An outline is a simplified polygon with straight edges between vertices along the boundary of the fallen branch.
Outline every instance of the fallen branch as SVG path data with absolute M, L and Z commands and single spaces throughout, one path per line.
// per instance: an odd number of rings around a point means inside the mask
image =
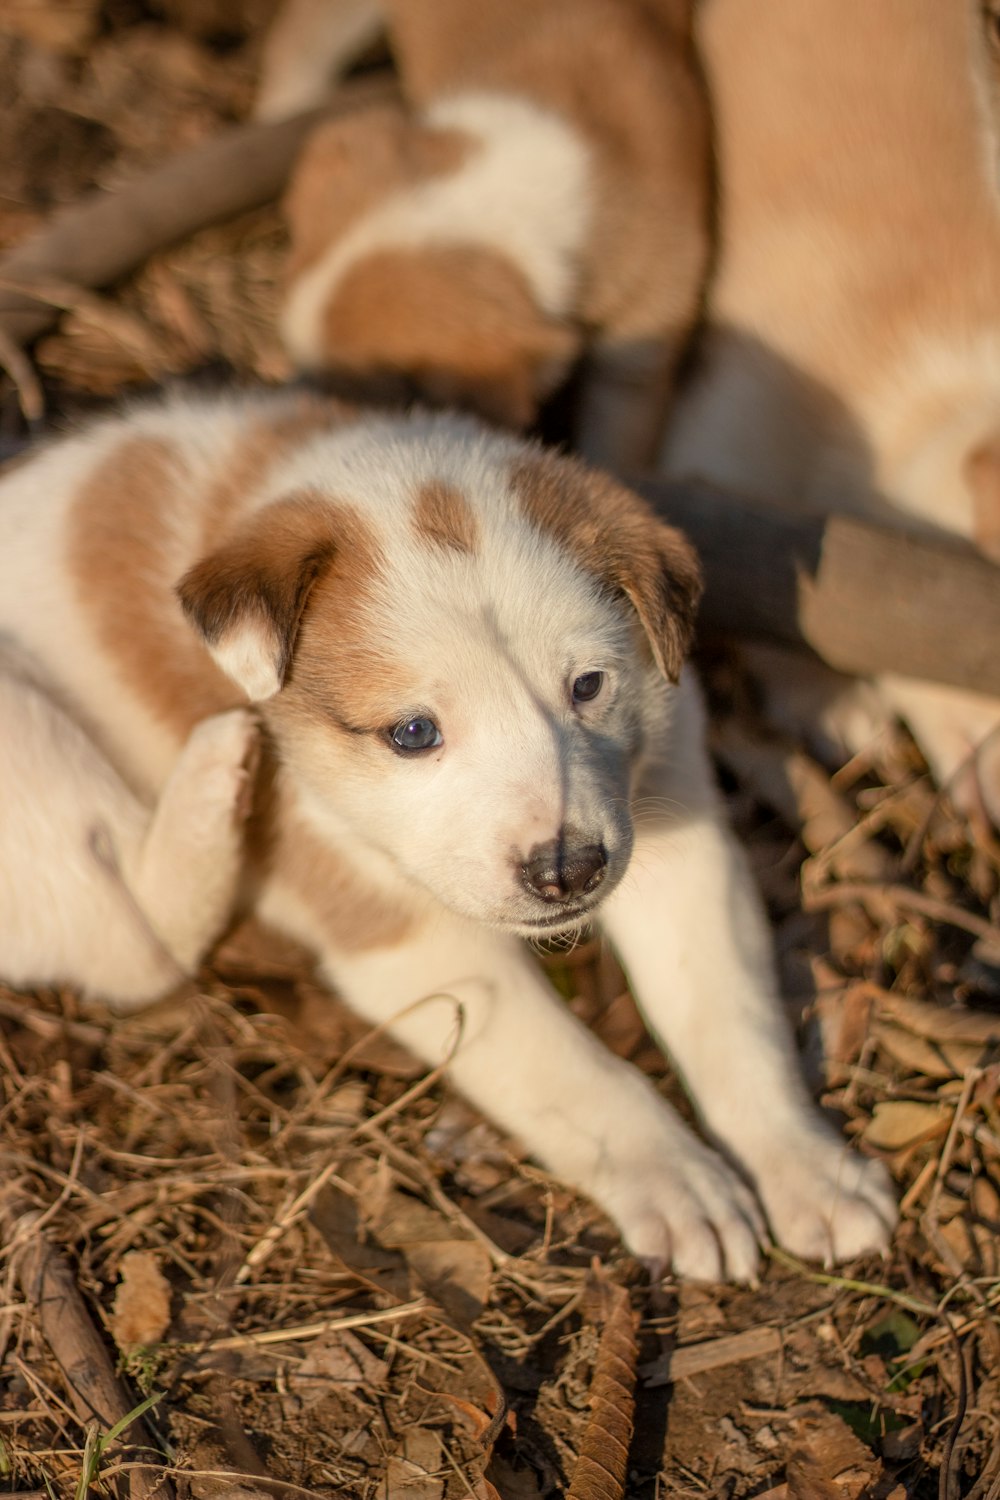
M 135 269 L 153 254 L 209 225 L 269 203 L 281 194 L 306 134 L 321 120 L 371 107 L 396 96 L 393 85 L 376 78 L 346 84 L 329 105 L 282 121 L 236 126 L 182 153 L 116 192 L 99 192 L 55 214 L 45 227 L 0 258 L 0 334 L 7 343 L 25 344 L 46 330 L 57 319 L 59 297 L 49 301 L 46 290 L 59 284 L 94 290 L 108 285 Z
M 708 584 L 701 617 L 703 629 L 767 638 L 809 648 L 835 670 L 856 674 L 894 672 L 1000 695 L 1000 657 L 994 647 L 1000 636 L 1000 569 L 959 539 L 914 535 L 904 530 L 846 515 L 804 516 L 750 502 L 738 495 L 704 484 L 648 480 L 637 485 L 658 511 L 687 532 L 702 557 Z
M 780 1353 L 784 1343 L 781 1329 L 763 1326 L 670 1350 L 642 1371 L 647 1388 L 676 1383 L 683 1379 L 737 1363 Z
M 40 1331 L 65 1377 L 68 1398 L 81 1424 L 96 1423 L 100 1434 L 108 1434 L 134 1411 L 137 1403 L 130 1399 L 116 1376 L 109 1352 L 83 1301 L 69 1265 L 36 1226 L 40 1215 L 32 1209 L 6 1225 L 9 1235 L 25 1240 L 16 1257 L 16 1272 L 24 1295 L 35 1309 Z M 137 1500 L 156 1495 L 159 1500 L 171 1500 L 174 1491 L 160 1471 L 140 1469 L 130 1473 L 130 1494 Z M 139 1415 L 122 1430 L 122 1441 L 147 1450 L 156 1449 L 145 1423 Z

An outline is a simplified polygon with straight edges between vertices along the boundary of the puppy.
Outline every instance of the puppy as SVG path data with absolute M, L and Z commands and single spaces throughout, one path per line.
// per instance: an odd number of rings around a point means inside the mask
M 1 793 L 25 814 L 0 820 L 0 974 L 20 984 L 69 981 L 125 1007 L 149 998 L 198 961 L 206 932 L 177 937 L 172 904 L 198 909 L 213 869 L 212 929 L 232 877 L 234 814 L 247 752 L 247 704 L 256 704 L 268 752 L 245 845 L 243 903 L 317 952 L 325 974 L 355 1008 L 435 1063 L 450 1053 L 454 1082 L 556 1173 L 600 1202 L 636 1252 L 691 1277 L 752 1279 L 764 1226 L 796 1254 L 837 1259 L 884 1245 L 895 1209 L 881 1165 L 852 1156 L 807 1101 L 776 995 L 765 925 L 741 858 L 722 820 L 706 761 L 697 691 L 682 665 L 698 591 L 698 568 L 684 539 L 608 478 L 457 416 L 360 417 L 288 392 L 153 403 L 51 447 L 0 482 L 0 632 L 34 665 L 34 679 L 5 665 L 2 688 L 9 745 Z M 605 1051 L 555 997 L 519 941 L 568 933 L 598 917 L 624 960 L 651 1027 L 671 1050 L 719 1153 L 697 1139 L 634 1069 Z
M 385 0 L 389 35 L 413 115 L 392 107 L 328 124 L 313 134 L 295 171 L 286 203 L 292 247 L 281 329 L 288 350 L 300 367 L 377 378 L 392 394 L 409 387 L 432 402 L 462 404 L 503 425 L 523 428 L 586 351 L 576 445 L 590 458 L 624 468 L 650 466 L 662 434 L 675 365 L 695 319 L 706 264 L 709 172 L 705 104 L 689 51 L 685 3 L 647 7 L 636 0 L 406 0 Z M 275 39 L 262 93 L 265 112 L 273 112 L 298 84 L 310 95 L 310 80 L 289 61 L 304 52 L 325 63 L 331 49 L 345 55 L 379 10 L 344 2 L 291 7 Z
M 708 0 L 700 14 L 700 41 L 715 111 L 720 184 L 720 247 L 699 371 L 677 410 L 665 451 L 665 469 L 676 477 L 702 476 L 773 502 L 819 511 L 845 509 L 919 529 L 956 533 L 1000 561 L 1000 246 L 990 65 L 980 8 L 925 0 L 849 0 L 835 7 L 818 0 Z M 1000 702 L 967 692 L 885 675 L 870 688 L 826 690 L 826 726 L 853 750 L 893 711 L 908 721 L 936 776 L 968 808 L 982 799 L 1000 821 Z M 782 667 L 774 695 L 787 703 L 787 671 Z M 970 622 L 942 621 L 942 628 L 977 628 Z

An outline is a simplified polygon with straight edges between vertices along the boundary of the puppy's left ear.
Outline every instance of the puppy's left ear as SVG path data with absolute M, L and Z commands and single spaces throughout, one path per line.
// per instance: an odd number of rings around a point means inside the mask
M 694 548 L 682 533 L 661 520 L 640 497 L 601 472 L 588 469 L 576 460 L 539 452 L 516 466 L 512 480 L 527 515 L 541 530 L 555 536 L 591 574 L 630 601 L 644 629 L 657 666 L 666 679 L 677 682 L 693 636 L 697 609 L 703 587 L 701 571 Z
M 264 701 L 278 692 L 283 685 L 310 590 L 335 553 L 337 542 L 330 508 L 308 497 L 294 497 L 267 505 L 253 515 L 228 541 L 189 570 L 175 588 L 185 613 L 203 637 L 216 664 L 245 691 L 251 701 Z

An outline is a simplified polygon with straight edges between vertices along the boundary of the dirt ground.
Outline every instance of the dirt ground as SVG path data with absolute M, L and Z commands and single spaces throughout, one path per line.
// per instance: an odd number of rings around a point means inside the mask
M 259 931 L 238 932 L 186 996 L 124 1021 L 82 1011 L 72 993 L 0 994 L 3 1249 L 0 1253 L 0 1492 L 25 1495 L 325 1496 L 505 1500 L 768 1496 L 772 1500 L 1000 1497 L 1000 845 L 983 820 L 961 820 L 933 790 L 916 750 L 903 734 L 835 775 L 760 724 L 734 648 L 717 648 L 703 662 L 716 710 L 715 746 L 724 788 L 770 906 L 791 1017 L 816 1091 L 861 1148 L 884 1157 L 898 1180 L 904 1212 L 890 1256 L 821 1273 L 774 1253 L 757 1289 L 649 1283 L 597 1211 L 555 1182 L 384 1035 L 370 1033 L 312 981 L 307 959 Z M 95 187 L 113 187 L 244 117 L 266 0 L 0 0 L 0 246 L 19 242 L 56 208 Z M 285 238 L 276 209 L 194 236 L 112 291 L 69 300 L 58 327 L 32 351 L 54 423 L 128 389 L 206 369 L 219 377 L 280 379 L 288 372 L 272 326 Z M 641 1025 L 613 961 L 595 943 L 541 959 L 570 1005 L 674 1098 L 677 1088 Z M 119 1435 L 83 1415 L 116 1367 L 123 1412 L 149 1409 Z M 23 432 L 17 392 L 6 378 L 0 391 L 0 437 Z

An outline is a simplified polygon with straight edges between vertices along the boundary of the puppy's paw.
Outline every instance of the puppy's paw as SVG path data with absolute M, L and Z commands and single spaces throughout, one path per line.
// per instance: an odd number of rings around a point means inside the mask
M 238 708 L 208 718 L 195 725 L 185 745 L 178 766 L 186 791 L 186 800 L 197 803 L 213 829 L 220 822 L 242 823 L 249 814 L 254 780 L 259 758 L 259 729 L 254 715 L 248 709 Z
M 880 1162 L 862 1157 L 832 1132 L 812 1130 L 806 1135 L 776 1143 L 760 1173 L 757 1185 L 776 1244 L 798 1257 L 831 1265 L 866 1253 L 886 1251 L 899 1212 L 890 1176 Z
M 642 1152 L 607 1165 L 591 1192 L 614 1217 L 630 1250 L 647 1263 L 655 1275 L 671 1269 L 683 1279 L 754 1283 L 760 1262 L 760 1246 L 765 1233 L 762 1213 L 751 1191 L 721 1157 L 678 1124 L 675 1138 L 660 1152 L 650 1152 L 648 1143 Z

